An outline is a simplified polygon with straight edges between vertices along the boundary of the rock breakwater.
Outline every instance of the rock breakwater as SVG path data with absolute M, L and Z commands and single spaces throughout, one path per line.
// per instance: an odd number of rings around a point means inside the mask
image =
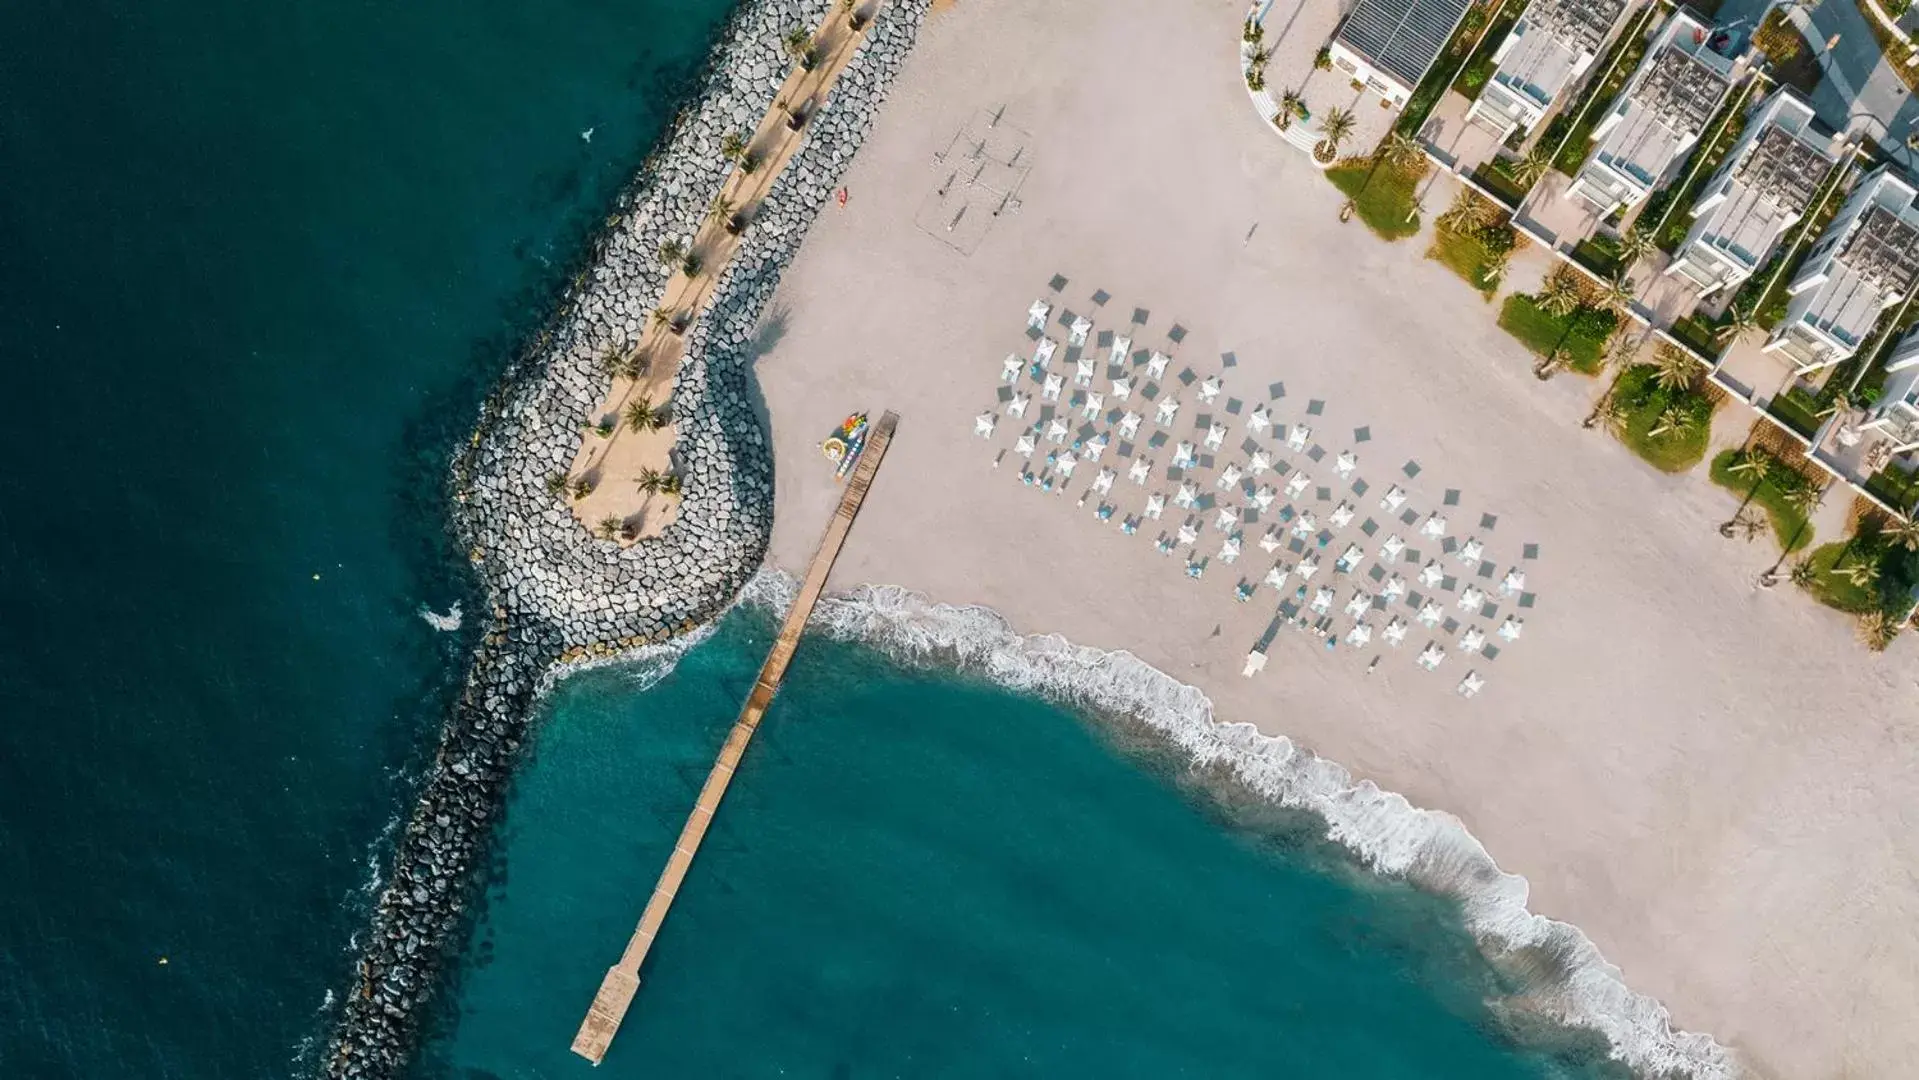
M 390 1077 L 401 1073 L 415 1046 L 422 1014 L 439 988 L 445 955 L 459 942 L 536 697 L 557 677 L 578 664 L 690 631 L 724 610 L 759 567 L 772 526 L 772 449 L 750 385 L 757 326 L 782 273 L 857 150 L 919 30 L 930 0 L 886 2 L 829 96 L 809 120 L 801 149 L 776 179 L 702 314 L 689 329 L 672 397 L 677 428 L 674 456 L 683 484 L 680 514 L 661 536 L 625 547 L 593 537 L 545 486 L 548 475 L 565 470 L 577 451 L 588 414 L 606 395 L 610 379 L 599 360 L 611 348 L 636 341 L 668 278 L 656 255 L 663 240 L 693 235 L 730 169 L 720 147 L 727 133 L 751 130 L 773 104 L 788 68 L 780 39 L 793 28 L 819 26 L 831 0 L 760 0 L 738 10 L 715 48 L 702 88 L 636 180 L 553 319 L 484 406 L 477 431 L 452 471 L 456 531 L 483 581 L 488 624 L 417 801 L 400 835 L 319 1072 L 337 1080 Z

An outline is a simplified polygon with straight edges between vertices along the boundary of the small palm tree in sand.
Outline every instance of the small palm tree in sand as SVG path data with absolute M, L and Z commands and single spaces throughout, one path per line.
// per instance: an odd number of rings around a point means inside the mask
M 746 156 L 747 144 L 743 136 L 736 132 L 729 132 L 722 138 L 720 152 L 722 157 L 725 161 L 736 163 Z
M 622 527 L 621 519 L 610 515 L 600 520 L 596 528 L 597 535 L 604 540 L 613 540 L 620 534 Z
M 1568 365 L 1571 359 L 1571 355 L 1569 351 L 1563 348 L 1556 348 L 1534 365 L 1534 376 L 1541 381 L 1547 381 L 1560 369 Z
M 1907 551 L 1919 551 L 1919 520 L 1911 519 L 1898 519 L 1884 528 L 1880 535 L 1889 544 L 1900 547 Z
M 570 484 L 568 477 L 564 474 L 555 472 L 547 475 L 544 482 L 547 493 L 552 496 L 559 497 L 568 491 Z
M 1669 345 L 1662 344 L 1655 352 L 1653 380 L 1659 387 L 1670 392 L 1678 392 L 1691 389 L 1698 375 L 1698 363 L 1690 354 Z
M 1279 100 L 1279 111 L 1272 120 L 1280 130 L 1286 130 L 1297 119 L 1305 113 L 1305 105 L 1303 97 L 1297 89 L 1287 89 L 1281 93 Z
M 813 35 L 803 27 L 795 27 L 782 38 L 782 49 L 804 70 L 811 71 L 818 61 Z
M 1541 308 L 1554 315 L 1564 317 L 1580 306 L 1583 295 L 1580 283 L 1563 267 L 1558 267 L 1544 280 L 1536 299 Z
M 1638 261 L 1651 253 L 1656 246 L 1653 234 L 1635 225 L 1620 236 L 1620 255 L 1622 268 L 1629 268 Z
M 661 263 L 669 267 L 676 267 L 686 255 L 686 245 L 676 238 L 670 238 L 661 243 L 658 252 Z
M 1774 459 L 1769 455 L 1759 451 L 1750 451 L 1740 454 L 1727 471 L 1750 481 L 1750 485 L 1735 515 L 1743 513 L 1769 475 Z M 1720 526 L 1721 535 L 1731 539 L 1733 533 L 1733 521 L 1728 521 Z
M 1727 311 L 1728 320 L 1714 330 L 1713 335 L 1715 342 L 1723 345 L 1731 343 L 1748 332 L 1760 328 L 1755 305 L 1735 305 Z
M 1586 429 L 1602 428 L 1616 437 L 1623 436 L 1629 422 L 1630 414 L 1623 404 L 1619 402 L 1609 389 L 1582 423 Z
M 1474 232 L 1491 224 L 1495 216 L 1494 208 L 1470 188 L 1460 187 L 1446 210 L 1436 220 L 1436 224 L 1456 233 L 1465 234 Z
M 709 221 L 722 223 L 732 216 L 736 208 L 732 200 L 723 195 L 715 197 L 709 208 L 707 216 Z
M 1622 267 L 1600 286 L 1598 298 L 1598 306 L 1615 313 L 1623 312 L 1630 307 L 1635 298 L 1634 288 L 1629 278 L 1629 271 Z
M 1897 635 L 1898 627 L 1892 618 L 1883 610 L 1874 609 L 1859 617 L 1856 629 L 1858 639 L 1872 651 L 1883 652 Z
M 1794 563 L 1789 573 L 1789 580 L 1794 584 L 1803 588 L 1811 586 L 1817 580 L 1817 571 L 1809 558 L 1801 558 Z
M 1349 110 L 1333 109 L 1327 113 L 1321 124 L 1321 138 L 1314 148 L 1314 157 L 1323 163 L 1329 163 L 1336 160 L 1341 144 L 1352 135 L 1357 122 Z
M 662 478 L 660 492 L 665 495 L 676 496 L 682 493 L 682 479 L 678 474 L 668 473 Z
M 587 477 L 579 477 L 572 482 L 571 491 L 573 496 L 576 501 L 586 498 L 594 489 L 594 483 Z
M 1658 440 L 1674 437 L 1688 433 L 1698 426 L 1698 418 L 1694 412 L 1677 404 L 1673 404 L 1666 407 L 1660 412 L 1653 427 L 1647 432 L 1648 438 Z
M 697 278 L 704 267 L 703 258 L 695 251 L 689 251 L 682 258 L 679 263 L 679 269 L 688 278 Z
M 650 322 L 655 329 L 664 329 L 670 327 L 677 315 L 670 309 L 663 306 L 654 308 L 650 314 Z
M 662 429 L 669 421 L 670 417 L 665 407 L 655 407 L 649 398 L 642 397 L 627 405 L 624 416 L 627 426 L 635 432 L 648 432 Z
M 650 495 L 659 493 L 663 488 L 665 480 L 665 474 L 654 468 L 646 467 L 641 470 L 638 480 L 638 488 L 640 492 Z
M 1510 176 L 1523 188 L 1531 188 L 1551 166 L 1550 158 L 1541 150 L 1536 148 L 1524 156 L 1514 160 L 1508 170 Z

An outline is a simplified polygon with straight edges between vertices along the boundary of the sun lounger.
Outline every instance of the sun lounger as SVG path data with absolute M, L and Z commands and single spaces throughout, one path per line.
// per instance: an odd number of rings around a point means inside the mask
M 1255 586 L 1248 582 L 1242 581 L 1235 587 L 1235 597 L 1236 601 L 1243 604 L 1250 600 L 1255 590 Z
M 1186 575 L 1191 579 L 1197 580 L 1203 577 L 1204 569 L 1204 564 L 1196 560 L 1189 560 L 1186 567 Z
M 1156 543 L 1156 548 L 1161 554 L 1170 556 L 1175 549 L 1175 540 L 1171 537 L 1164 537 Z

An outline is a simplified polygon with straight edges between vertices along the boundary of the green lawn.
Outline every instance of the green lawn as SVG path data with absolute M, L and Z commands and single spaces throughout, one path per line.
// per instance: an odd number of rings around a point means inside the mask
M 1357 215 L 1375 234 L 1391 242 L 1416 235 L 1420 229 L 1420 221 L 1416 211 L 1415 190 L 1419 177 L 1416 173 L 1381 167 L 1375 170 L 1370 159 L 1355 159 L 1332 166 L 1325 174 L 1330 181 L 1357 204 Z
M 1556 315 L 1542 308 L 1530 294 L 1516 294 L 1507 298 L 1500 313 L 1499 325 L 1541 357 L 1549 356 L 1555 349 L 1565 349 L 1570 355 L 1569 367 L 1583 374 L 1597 374 L 1603 361 L 1606 344 L 1617 327 L 1617 317 L 1610 312 L 1589 308 L 1577 308 L 1567 316 Z
M 1442 226 L 1436 230 L 1433 242 L 1425 257 L 1445 265 L 1490 301 L 1495 294 L 1503 277 L 1503 268 L 1497 276 L 1488 277 L 1488 269 L 1501 265 L 1504 252 L 1510 252 L 1515 241 L 1515 235 L 1509 226 L 1496 226 L 1468 233 L 1460 232 Z
M 1826 605 L 1850 614 L 1863 614 L 1878 609 L 1881 601 L 1875 586 L 1857 587 L 1841 574 L 1833 573 L 1833 567 L 1843 556 L 1847 565 L 1871 555 L 1848 541 L 1837 541 L 1817 547 L 1807 558 L 1815 575 L 1805 589 Z
M 1650 464 L 1664 472 L 1675 473 L 1686 471 L 1703 459 L 1710 437 L 1710 425 L 1713 409 L 1712 401 L 1699 391 L 1668 391 L 1653 381 L 1653 365 L 1633 365 L 1620 374 L 1614 388 L 1615 398 L 1626 410 L 1625 430 L 1620 434 L 1621 441 Z M 1668 406 L 1676 406 L 1693 417 L 1691 426 L 1684 431 L 1653 437 L 1651 433 Z
M 1741 451 L 1726 450 L 1714 458 L 1710 468 L 1711 480 L 1736 494 L 1741 499 L 1764 509 L 1780 547 L 1788 553 L 1802 549 L 1812 540 L 1813 532 L 1804 514 L 1793 506 L 1786 497 L 1789 489 L 1795 482 L 1806 483 L 1806 479 L 1773 457 L 1771 474 L 1755 488 L 1747 474 L 1733 470 L 1741 458 Z

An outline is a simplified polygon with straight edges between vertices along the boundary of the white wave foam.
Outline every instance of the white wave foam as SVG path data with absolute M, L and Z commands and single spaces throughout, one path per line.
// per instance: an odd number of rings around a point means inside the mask
M 1688 1075 L 1698 1080 L 1730 1080 L 1741 1073 L 1731 1054 L 1709 1035 L 1675 1030 L 1663 1004 L 1626 986 L 1622 974 L 1577 927 L 1528 912 L 1528 884 L 1523 877 L 1503 872 L 1482 845 L 1451 814 L 1419 808 L 1280 736 L 1265 735 L 1250 724 L 1218 721 L 1206 694 L 1155 669 L 1128 652 L 1107 652 L 1074 645 L 1058 635 L 1020 636 L 990 608 L 942 605 L 897 587 L 866 586 L 843 598 L 822 599 L 811 622 L 814 630 L 877 647 L 902 663 L 953 667 L 983 675 L 1004 686 L 1100 714 L 1134 716 L 1184 752 L 1197 767 L 1221 767 L 1249 789 L 1283 806 L 1309 811 L 1325 821 L 1327 836 L 1355 852 L 1371 869 L 1459 899 L 1469 928 L 1488 955 L 1536 969 L 1523 1002 L 1565 1024 L 1595 1030 L 1608 1040 L 1613 1056 L 1643 1075 Z M 795 579 L 771 569 L 755 577 L 740 600 L 783 612 L 798 590 Z
M 458 631 L 462 625 L 463 615 L 460 602 L 456 600 L 446 614 L 440 614 L 422 605 L 419 614 L 432 628 L 442 632 Z
M 581 672 L 606 668 L 617 668 L 620 675 L 629 681 L 631 690 L 637 693 L 650 689 L 672 672 L 685 654 L 710 637 L 717 623 L 717 619 L 686 634 L 658 644 L 646 645 L 602 657 L 552 664 L 542 675 L 535 689 L 536 699 L 545 696 L 559 681 Z

